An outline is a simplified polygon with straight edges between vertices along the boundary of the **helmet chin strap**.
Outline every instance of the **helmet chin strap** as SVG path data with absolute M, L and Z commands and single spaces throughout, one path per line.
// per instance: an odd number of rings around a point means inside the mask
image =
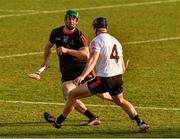
M 95 32 L 96 36 L 101 33 L 107 33 L 107 29 L 105 28 L 97 28 L 99 29 L 95 29 Z

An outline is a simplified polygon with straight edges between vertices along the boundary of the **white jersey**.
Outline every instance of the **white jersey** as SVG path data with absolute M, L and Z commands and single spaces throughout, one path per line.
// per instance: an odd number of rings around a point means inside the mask
M 109 34 L 107 33 L 101 33 L 92 40 L 90 44 L 90 52 L 95 51 L 99 53 L 100 54 L 96 64 L 96 72 L 97 76 L 104 77 L 110 77 L 115 76 L 121 74 L 123 74 L 123 64 L 125 64 L 121 62 L 123 61 L 122 58 L 123 56 L 122 47 L 119 41 Z

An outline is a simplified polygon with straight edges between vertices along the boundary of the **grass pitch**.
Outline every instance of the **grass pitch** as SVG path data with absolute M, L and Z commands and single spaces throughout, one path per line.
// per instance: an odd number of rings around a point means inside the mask
M 164 0 L 160 1 L 152 0 L 137 0 L 133 1 L 123 0 L 122 1 L 116 0 L 93 0 L 89 1 L 83 0 L 61 1 L 51 0 L 25 0 L 0 0 L 0 107 L 0 137 L 23 137 L 51 137 L 66 138 L 64 137 L 75 138 L 127 138 L 174 137 L 180 137 L 180 88 L 179 84 L 180 78 L 180 45 L 179 47 L 180 39 L 180 0 Z M 50 67 L 47 71 L 43 72 L 41 80 L 37 81 L 29 79 L 27 75 L 32 72 L 38 69 L 42 61 L 43 57 L 41 53 L 28 55 L 27 53 L 42 52 L 45 43 L 47 42 L 50 31 L 54 28 L 64 24 L 64 11 L 70 8 L 75 8 L 79 10 L 80 14 L 80 21 L 78 26 L 85 34 L 90 42 L 94 35 L 91 27 L 91 23 L 94 18 L 98 16 L 104 16 L 108 18 L 109 32 L 119 40 L 123 46 L 125 60 L 130 59 L 130 62 L 124 78 L 124 96 L 135 105 L 139 113 L 150 125 L 150 132 L 147 134 L 142 134 L 136 133 L 137 129 L 135 122 L 130 120 L 123 110 L 115 106 L 110 102 L 104 101 L 96 97 L 87 98 L 82 100 L 87 104 L 96 105 L 87 107 L 100 117 L 102 124 L 98 126 L 82 126 L 88 121 L 85 117 L 77 112 L 72 112 L 65 122 L 63 127 L 59 130 L 55 129 L 49 124 L 45 122 L 42 116 L 44 111 L 48 111 L 57 114 L 61 113 L 63 106 L 54 103 L 64 103 L 61 90 L 60 76 L 57 57 L 55 53 L 52 54 L 49 60 Z

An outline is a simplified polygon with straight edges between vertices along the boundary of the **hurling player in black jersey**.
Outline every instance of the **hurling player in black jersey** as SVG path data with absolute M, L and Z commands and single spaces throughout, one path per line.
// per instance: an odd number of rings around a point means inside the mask
M 77 25 L 79 20 L 79 14 L 76 10 L 72 9 L 66 11 L 64 20 L 66 25 L 53 29 L 50 35 L 49 40 L 45 47 L 44 52 L 44 60 L 42 66 L 48 66 L 48 59 L 50 55 L 51 51 L 51 49 L 55 43 L 57 49 L 56 49 L 59 59 L 60 71 L 62 75 L 62 88 L 64 99 L 67 100 L 69 92 L 76 87 L 74 83 L 73 82 L 74 79 L 79 76 L 84 69 L 87 60 L 89 56 L 89 48 L 87 44 L 86 38 L 83 33 L 76 28 Z M 91 112 L 87 109 L 83 102 L 79 100 L 77 100 L 75 105 L 75 109 L 79 112 L 82 113 L 89 118 L 88 124 L 86 125 L 96 125 L 100 124 L 100 121 L 97 116 L 96 116 Z M 56 117 L 46 112 L 44 114 L 45 119 L 50 123 L 55 121 Z

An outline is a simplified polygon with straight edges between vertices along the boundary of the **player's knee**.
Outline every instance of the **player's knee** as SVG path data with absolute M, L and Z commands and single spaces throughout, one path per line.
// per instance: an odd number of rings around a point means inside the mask
M 65 91 L 63 91 L 63 96 L 66 101 L 68 99 L 68 95 L 69 93 Z
M 119 99 L 119 104 L 122 105 L 123 105 L 124 101 L 124 99 L 122 98 Z
M 123 97 L 119 97 L 115 99 L 114 98 L 115 103 L 119 105 L 119 106 L 123 106 L 124 102 L 124 98 Z
M 70 100 L 74 99 L 74 94 L 71 92 L 69 92 L 68 96 L 68 100 Z
M 75 86 L 72 81 L 67 81 L 62 84 L 63 94 L 65 100 L 68 100 L 68 97 L 71 90 L 75 88 Z
M 99 97 L 102 99 L 108 99 L 103 95 Z
M 106 97 L 102 94 L 95 94 L 102 99 L 106 99 Z

